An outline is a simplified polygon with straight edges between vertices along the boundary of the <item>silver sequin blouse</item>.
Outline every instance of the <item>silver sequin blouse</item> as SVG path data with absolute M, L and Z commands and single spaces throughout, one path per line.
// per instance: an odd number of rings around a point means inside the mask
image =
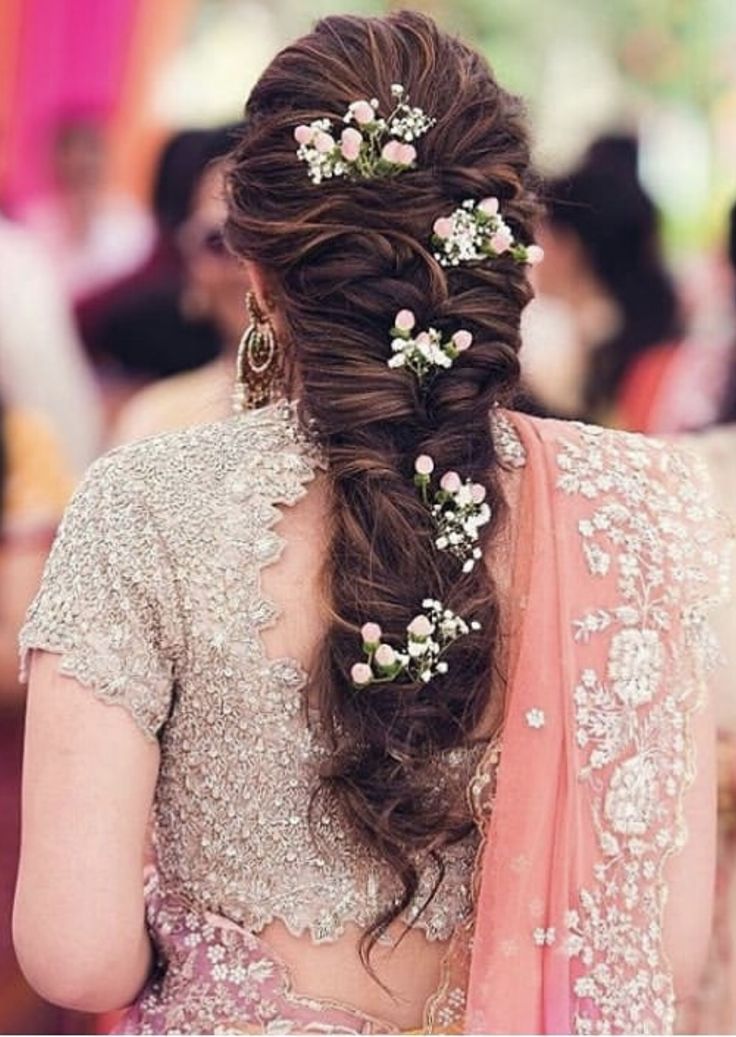
M 319 461 L 311 447 L 299 436 L 289 408 L 282 404 L 256 413 L 151 439 L 112 452 L 93 466 L 67 511 L 21 637 L 22 651 L 37 647 L 61 654 L 61 668 L 104 700 L 126 708 L 147 737 L 160 739 L 161 762 L 154 807 L 155 852 L 162 888 L 257 931 L 278 918 L 295 934 L 309 932 L 316 942 L 336 939 L 349 921 L 365 928 L 398 895 L 398 884 L 386 867 L 359 845 L 335 808 L 318 800 L 312 831 L 307 810 L 325 749 L 316 726 L 307 723 L 301 694 L 306 675 L 291 658 L 268 659 L 259 633 L 276 619 L 276 608 L 261 592 L 260 569 L 278 559 L 283 543 L 276 530 L 280 505 L 294 504 L 303 495 Z M 446 939 L 470 909 L 470 876 L 478 838 L 475 834 L 444 852 L 446 874 L 437 894 L 417 921 L 431 939 Z M 448 753 L 438 764 L 438 782 L 463 794 L 484 746 Z M 426 864 L 416 906 L 434 881 L 434 865 Z

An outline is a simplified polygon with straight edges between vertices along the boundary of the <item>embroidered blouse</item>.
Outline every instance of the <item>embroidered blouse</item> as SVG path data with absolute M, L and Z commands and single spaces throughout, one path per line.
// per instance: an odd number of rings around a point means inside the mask
M 268 659 L 259 633 L 277 618 L 275 606 L 261 593 L 260 570 L 277 559 L 283 545 L 276 529 L 280 505 L 292 505 L 302 497 L 320 462 L 315 450 L 299 435 L 287 405 L 120 447 L 96 463 L 70 505 L 21 638 L 23 652 L 37 647 L 61 654 L 60 667 L 106 701 L 126 708 L 147 737 L 160 739 L 161 761 L 154 808 L 156 862 L 162 889 L 257 932 L 277 918 L 296 936 L 308 931 L 316 942 L 338 939 L 348 921 L 365 928 L 399 894 L 399 885 L 385 866 L 357 843 L 333 803 L 317 803 L 317 837 L 308 823 L 309 802 L 326 749 L 317 724 L 306 719 L 302 693 L 306 677 L 294 659 Z M 437 894 L 416 921 L 430 939 L 446 939 L 470 909 L 470 873 L 478 841 L 473 835 L 443 852 L 445 875 Z M 448 797 L 462 797 L 486 744 L 447 753 L 435 763 L 437 787 Z M 412 917 L 435 884 L 436 864 L 420 862 L 421 886 L 407 916 Z

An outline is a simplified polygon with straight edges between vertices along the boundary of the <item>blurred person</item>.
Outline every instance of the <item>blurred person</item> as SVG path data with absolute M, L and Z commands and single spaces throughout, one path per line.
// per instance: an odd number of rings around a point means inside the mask
M 235 126 L 180 131 L 173 135 L 162 150 L 154 182 L 152 200 L 157 229 L 155 246 L 144 264 L 128 276 L 88 298 L 76 310 L 83 341 L 98 367 L 102 367 L 109 379 L 126 380 L 137 388 L 142 381 L 163 378 L 198 367 L 215 359 L 221 350 L 219 332 L 195 293 L 187 288 L 185 262 L 179 242 L 179 231 L 189 214 L 196 185 L 208 165 L 231 148 Z
M 658 392 L 678 352 L 682 329 L 676 290 L 661 256 L 657 213 L 654 205 L 637 180 L 633 158 L 623 142 L 618 146 L 593 146 L 587 158 L 571 175 L 549 182 L 545 188 L 546 212 L 539 238 L 545 252 L 545 261 L 536 269 L 537 284 L 543 300 L 549 298 L 563 304 L 569 335 L 563 356 L 544 354 L 543 340 L 536 334 L 537 345 L 526 366 L 532 387 L 545 402 L 545 378 L 551 369 L 555 385 L 565 377 L 567 413 L 610 426 L 649 432 Z M 550 403 L 555 406 L 561 396 L 556 392 Z
M 70 299 L 75 302 L 138 266 L 149 253 L 153 244 L 153 230 L 151 218 L 139 204 L 129 196 L 109 190 L 106 181 L 106 146 L 104 130 L 99 120 L 87 115 L 69 115 L 59 120 L 52 134 L 50 159 L 52 179 L 51 191 L 26 207 L 22 218 L 47 248 Z
M 249 97 L 245 130 L 227 168 L 227 242 L 249 271 L 251 320 L 238 367 L 244 414 L 121 447 L 96 465 L 69 509 L 20 642 L 30 662 L 22 855 L 14 919 L 17 951 L 33 984 L 62 1003 L 98 1010 L 133 1003 L 118 1032 L 667 1032 L 699 969 L 707 937 L 715 813 L 709 708 L 694 710 L 703 684 L 708 612 L 723 570 L 722 528 L 688 459 L 643 438 L 508 411 L 517 386 L 520 315 L 529 298 L 536 204 L 523 108 L 495 79 L 481 56 L 416 11 L 381 18 L 331 17 L 275 57 Z M 141 875 L 151 809 L 156 829 L 154 870 Z M 469 250 L 468 220 L 484 248 Z
M 102 438 L 102 414 L 98 389 L 76 333 L 69 307 L 47 256 L 27 230 L 0 217 L 0 394 L 8 406 L 37 411 L 48 420 L 73 470 L 79 475 L 98 454 Z
M 223 418 L 230 412 L 236 352 L 247 316 L 244 301 L 249 285 L 243 265 L 227 249 L 223 235 L 223 225 L 227 213 L 224 195 L 225 162 L 221 161 L 204 169 L 195 188 L 190 216 L 179 229 L 178 238 L 186 269 L 185 295 L 196 301 L 198 312 L 212 322 L 217 331 L 220 347 L 218 356 L 206 365 L 161 381 L 140 391 L 123 409 L 111 436 L 114 443 L 123 443 L 194 424 Z
M 19 850 L 21 766 L 25 688 L 18 682 L 17 639 L 23 618 L 37 588 L 56 526 L 72 489 L 72 479 L 51 429 L 42 417 L 5 405 L 0 410 L 0 498 L 3 504 L 0 519 L 0 1033 L 60 1033 L 61 1012 L 42 1002 L 24 981 L 11 944 L 11 912 Z

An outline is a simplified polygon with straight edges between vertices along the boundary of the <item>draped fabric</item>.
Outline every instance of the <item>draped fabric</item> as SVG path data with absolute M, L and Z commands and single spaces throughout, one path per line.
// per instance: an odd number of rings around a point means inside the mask
M 518 659 L 509 683 L 501 758 L 496 785 L 475 779 L 486 799 L 485 848 L 479 861 L 475 922 L 454 938 L 444 985 L 428 1011 L 428 1029 L 475 1033 L 670 1033 L 674 1024 L 673 948 L 698 930 L 707 933 L 709 875 L 696 875 L 697 861 L 688 861 L 684 871 L 691 890 L 703 888 L 706 901 L 680 895 L 678 864 L 668 859 L 687 844 L 684 803 L 696 770 L 691 717 L 704 691 L 703 676 L 715 653 L 705 616 L 724 592 L 726 528 L 712 508 L 693 463 L 642 437 L 516 417 L 527 454 L 527 528 L 521 536 L 516 587 L 525 589 Z M 701 813 L 713 806 L 706 788 Z

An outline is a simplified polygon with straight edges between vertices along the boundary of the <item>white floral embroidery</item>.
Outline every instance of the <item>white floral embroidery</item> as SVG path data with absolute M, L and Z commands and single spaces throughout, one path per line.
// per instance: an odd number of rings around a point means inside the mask
M 527 711 L 525 715 L 527 724 L 530 728 L 537 729 L 544 727 L 546 720 L 544 711 L 538 708 L 534 708 Z
M 556 932 L 554 927 L 545 928 L 543 927 L 539 927 L 534 929 L 532 934 L 534 942 L 537 946 L 550 946 L 556 941 Z
M 590 784 L 592 817 L 601 856 L 593 870 L 593 882 L 579 891 L 578 903 L 564 915 L 565 952 L 579 961 L 582 971 L 573 984 L 578 1003 L 574 1021 L 576 1033 L 665 1033 L 673 1030 L 674 991 L 662 944 L 662 909 L 667 896 L 661 870 L 668 855 L 686 842 L 680 800 L 693 772 L 686 719 L 697 703 L 702 666 L 714 657 L 705 615 L 726 581 L 725 561 L 718 549 L 719 531 L 716 517 L 688 462 L 662 445 L 640 437 L 580 426 L 577 433 L 560 441 L 558 489 L 579 497 L 585 512 L 578 522 L 583 555 L 590 575 L 616 581 L 617 601 L 594 606 L 573 622 L 573 635 L 585 660 L 585 646 L 604 635 L 610 639 L 606 672 L 585 665 L 574 689 L 576 743 L 581 752 L 580 779 Z M 534 930 L 535 942 L 541 943 L 542 930 Z
M 623 703 L 636 707 L 648 702 L 654 697 L 661 678 L 664 662 L 664 648 L 659 634 L 656 630 L 638 629 L 631 628 L 620 631 L 612 638 L 608 667 L 608 675 L 613 690 Z

